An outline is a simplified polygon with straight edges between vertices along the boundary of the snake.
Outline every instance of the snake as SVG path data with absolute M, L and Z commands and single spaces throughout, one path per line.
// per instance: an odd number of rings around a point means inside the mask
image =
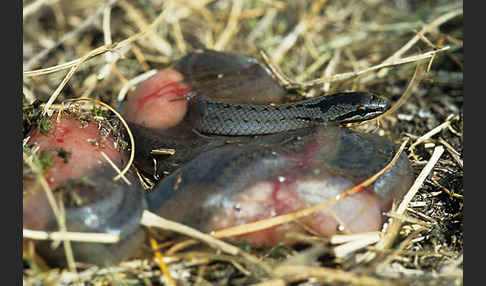
M 228 135 L 255 135 L 276 133 L 298 129 L 328 122 L 342 124 L 366 121 L 374 118 L 383 113 L 390 108 L 390 103 L 386 98 L 367 92 L 349 92 L 347 93 L 336 93 L 307 99 L 291 103 L 269 105 L 259 104 L 240 104 L 215 101 L 203 96 L 194 96 L 190 104 L 190 122 L 197 131 L 207 134 Z
M 251 135 L 262 135 L 282 132 L 304 128 L 325 123 L 333 123 L 342 124 L 365 121 L 377 117 L 390 108 L 390 104 L 388 99 L 371 92 L 364 91 L 348 92 L 340 92 L 312 97 L 290 102 L 288 91 L 271 75 L 269 71 L 254 58 L 228 53 L 209 50 L 191 53 L 180 59 L 176 66 L 177 70 L 183 74 L 192 90 L 187 97 L 189 101 L 189 110 L 188 115 L 189 121 L 195 130 L 202 134 L 230 136 Z

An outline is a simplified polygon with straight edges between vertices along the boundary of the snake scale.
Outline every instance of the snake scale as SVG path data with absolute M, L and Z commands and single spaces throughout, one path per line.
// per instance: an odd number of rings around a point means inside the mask
M 256 59 L 228 53 L 205 50 L 200 52 L 191 53 L 179 60 L 176 67 L 184 76 L 185 80 L 190 86 L 193 91 L 189 96 L 189 119 L 194 129 L 203 134 L 226 135 L 256 135 L 269 134 L 293 130 L 328 122 L 341 124 L 369 120 L 385 112 L 391 106 L 386 98 L 367 92 L 342 92 L 300 100 L 293 102 L 288 101 L 288 91 L 277 82 L 273 77 Z
M 269 134 L 309 127 L 321 123 L 332 122 L 341 124 L 369 120 L 385 112 L 391 106 L 385 98 L 366 92 L 351 92 L 349 93 L 338 93 L 302 100 L 297 102 L 271 105 L 243 104 L 229 103 L 214 101 L 203 96 L 195 96 L 190 104 L 191 111 L 190 119 L 194 128 L 202 133 L 224 135 L 248 135 Z

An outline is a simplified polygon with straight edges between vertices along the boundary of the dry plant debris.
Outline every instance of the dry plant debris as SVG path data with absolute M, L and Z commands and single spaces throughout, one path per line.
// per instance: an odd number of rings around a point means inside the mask
M 409 140 L 405 149 L 417 176 L 417 181 L 402 204 L 388 214 L 390 219 L 384 232 L 345 237 L 320 238 L 311 235 L 299 237 L 303 243 L 293 247 L 281 246 L 270 249 L 258 249 L 243 245 L 224 245 L 221 252 L 208 248 L 191 248 L 193 244 L 204 245 L 194 240 L 169 241 L 157 240 L 154 259 L 128 261 L 108 268 L 77 264 L 70 258 L 69 269 L 50 269 L 33 258 L 33 249 L 24 248 L 24 285 L 60 284 L 120 285 L 228 285 L 462 285 L 463 271 L 463 103 L 463 1 L 443 0 L 419 1 L 387 1 L 383 0 L 349 1 L 317 0 L 313 1 L 215 0 L 196 1 L 176 0 L 109 0 L 103 1 L 25 0 L 23 14 L 23 123 L 25 136 L 42 113 L 59 110 L 61 101 L 83 98 L 101 101 L 115 109 L 139 81 L 192 50 L 201 47 L 236 52 L 257 57 L 267 55 L 267 61 L 290 87 L 310 87 L 327 91 L 364 89 L 382 94 L 397 101 L 405 91 L 418 64 L 426 64 L 426 70 L 408 98 L 397 111 L 380 120 L 374 132 L 400 143 Z M 23 233 L 62 240 L 69 258 L 69 237 L 63 227 L 62 212 L 53 200 L 53 209 L 58 209 L 60 233 Z M 36 167 L 30 154 L 24 154 L 24 161 L 35 172 Z

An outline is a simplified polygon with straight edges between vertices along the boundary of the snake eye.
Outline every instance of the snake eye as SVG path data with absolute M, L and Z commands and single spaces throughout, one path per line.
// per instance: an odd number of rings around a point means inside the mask
M 363 111 L 367 109 L 363 106 L 359 106 L 357 109 L 360 111 Z

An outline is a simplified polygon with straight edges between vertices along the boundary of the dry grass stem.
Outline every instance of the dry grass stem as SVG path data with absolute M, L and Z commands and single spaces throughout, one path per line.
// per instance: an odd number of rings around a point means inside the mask
M 103 8 L 103 18 L 102 23 L 104 39 L 105 44 L 110 45 L 112 44 L 112 40 L 110 24 L 111 16 L 111 6 L 110 6 Z M 106 54 L 107 61 L 111 55 L 111 51 Z
M 154 254 L 160 269 L 164 275 L 167 279 L 169 286 L 175 286 L 176 284 L 169 271 L 167 266 L 164 262 L 162 253 L 158 250 L 158 246 L 156 240 L 152 238 L 150 238 L 150 242 L 151 246 L 154 251 Z
M 81 60 L 77 63 L 73 65 L 62 81 L 58 86 L 51 96 L 47 102 L 44 107 L 43 114 L 49 114 L 49 109 L 50 107 L 54 102 L 64 87 L 74 74 L 81 64 L 89 58 L 98 55 L 107 51 L 110 49 L 107 45 L 100 47 L 91 51 L 87 54 L 81 58 Z
M 95 233 L 73 232 L 50 232 L 31 230 L 27 229 L 23 229 L 23 237 L 26 238 L 37 240 L 70 241 L 86 242 L 97 243 L 117 243 L 119 240 L 119 236 L 117 235 L 106 233 Z
M 171 149 L 167 148 L 168 149 L 157 149 L 151 150 L 150 154 L 155 155 L 174 155 L 176 151 L 175 149 Z
M 181 55 L 182 54 L 186 54 L 187 52 L 187 47 L 185 43 L 183 34 L 181 28 L 178 18 L 171 23 L 172 25 L 173 34 L 176 41 L 177 47 Z
M 141 32 L 145 32 L 153 28 L 146 22 L 145 18 L 131 3 L 124 0 L 118 0 L 118 5 L 127 12 L 127 17 L 136 25 Z M 164 39 L 163 39 L 156 34 L 152 33 L 147 36 L 149 40 L 152 45 L 151 47 L 155 49 L 162 54 L 168 56 L 172 54 L 172 48 L 170 44 Z
M 297 83 L 295 84 L 305 88 L 322 84 L 328 82 L 341 81 L 356 77 L 369 72 L 387 67 L 395 66 L 431 58 L 434 54 L 448 50 L 451 46 L 447 46 L 440 49 L 432 51 L 427 52 L 422 54 L 411 56 L 404 58 L 382 63 L 360 71 L 343 73 L 321 78 L 307 82 L 303 83 Z
M 243 2 L 242 0 L 234 0 L 230 15 L 228 21 L 228 23 L 225 29 L 216 42 L 213 48 L 216 50 L 223 50 L 224 48 L 231 39 L 235 34 L 237 32 L 238 26 L 238 19 L 240 14 L 242 10 Z
M 435 29 L 442 24 L 462 14 L 463 13 L 462 6 L 456 10 L 450 12 L 443 15 L 439 17 L 429 24 L 420 30 L 414 37 L 391 56 L 384 61 L 384 63 L 394 62 L 400 58 L 417 42 L 421 39 L 421 35 L 422 35 Z
M 58 0 L 37 0 L 23 7 L 23 19 L 36 12 L 43 6 L 48 5 L 52 5 L 60 1 Z
M 341 57 L 341 49 L 337 49 L 335 52 L 334 56 L 332 57 L 323 74 L 323 77 L 328 77 L 332 75 L 335 71 L 340 61 Z M 325 92 L 329 92 L 331 83 L 329 82 L 325 82 L 322 88 L 322 90 Z
M 457 151 L 446 141 L 442 138 L 440 136 L 439 141 L 439 143 L 446 147 L 446 149 L 451 156 L 462 169 L 464 167 L 463 162 L 464 161 L 460 158 L 461 154 Z
M 409 152 L 410 150 L 412 152 L 415 147 L 420 144 L 431 138 L 433 136 L 441 132 L 446 129 L 450 126 L 452 117 L 449 117 L 441 124 L 431 130 L 418 138 L 409 148 Z
M 56 202 L 54 195 L 51 189 L 43 175 L 41 170 L 39 166 L 32 161 L 32 157 L 25 153 L 25 150 L 23 153 L 23 161 L 36 173 L 36 177 L 46 195 L 49 204 L 52 210 L 61 233 L 62 232 L 67 232 L 67 230 L 61 209 Z M 72 273 L 76 273 L 76 268 L 74 264 L 74 260 L 70 242 L 69 240 L 63 240 L 63 244 L 65 248 L 68 267 Z
M 146 80 L 152 76 L 157 73 L 157 70 L 153 69 L 149 71 L 148 71 L 133 78 L 126 82 L 120 90 L 117 99 L 118 102 L 122 102 L 124 100 L 126 95 L 131 88 L 142 82 Z
M 403 214 L 407 208 L 412 199 L 420 188 L 428 175 L 429 175 L 435 165 L 438 161 L 444 151 L 443 146 L 437 146 L 434 151 L 426 166 L 422 170 L 409 190 L 402 200 L 398 207 L 394 212 L 399 215 Z M 383 237 L 375 246 L 378 249 L 385 249 L 390 247 L 399 231 L 402 221 L 398 219 L 392 219 L 391 223 L 387 227 L 386 231 Z M 369 253 L 370 255 L 365 259 L 367 260 L 371 259 L 376 255 Z
M 27 86 L 23 85 L 22 90 L 24 96 L 27 101 L 30 105 L 34 103 L 36 99 L 35 95 L 33 93 Z
M 422 220 L 417 219 L 413 217 L 411 217 L 405 214 L 399 214 L 395 212 L 390 211 L 390 212 L 385 213 L 386 216 L 399 220 L 403 222 L 407 222 L 413 224 L 417 224 L 425 227 L 429 227 L 431 226 L 431 222 L 426 222 Z M 411 206 L 413 202 L 411 202 L 410 204 Z
M 59 207 L 58 207 L 51 189 L 45 178 L 44 178 L 42 174 L 42 170 L 32 161 L 32 157 L 30 156 L 24 151 L 23 154 L 23 160 L 28 166 L 30 168 L 36 173 L 37 177 L 37 179 L 41 185 L 45 193 L 47 198 L 55 217 L 56 217 L 58 224 L 61 220 L 59 218 L 61 214 L 60 213 Z
M 312 277 L 317 278 L 321 281 L 330 282 L 337 282 L 346 283 L 349 285 L 372 285 L 376 286 L 387 285 L 391 285 L 389 282 L 376 279 L 372 277 L 352 273 L 341 270 L 324 267 L 317 267 L 294 265 L 287 265 L 278 267 L 271 273 L 276 277 L 282 277 L 288 282 L 296 281 Z
M 205 234 L 187 226 L 182 224 L 167 220 L 152 213 L 148 211 L 144 211 L 140 224 L 149 227 L 154 227 L 175 232 L 191 237 L 195 238 L 206 243 L 211 246 L 224 252 L 233 255 L 241 255 L 250 261 L 257 264 L 262 267 L 267 273 L 269 269 L 263 265 L 260 261 L 251 255 L 246 253 L 240 249 L 232 245 L 222 241 L 210 235 Z
M 331 57 L 330 53 L 325 53 L 318 57 L 318 59 L 312 64 L 302 73 L 295 78 L 296 82 L 301 82 L 305 80 L 312 74 L 322 67 Z
M 251 31 L 247 37 L 246 42 L 246 43 L 251 44 L 267 30 L 271 25 L 278 13 L 277 9 L 273 8 L 268 10 L 267 11 L 261 20 L 258 22 L 256 27 Z
M 196 240 L 190 239 L 188 239 L 181 242 L 175 244 L 166 251 L 166 254 L 169 255 L 173 255 L 178 252 L 184 249 L 197 244 L 200 243 Z
M 342 81 L 357 77 L 364 74 L 387 67 L 395 66 L 418 61 L 434 57 L 437 53 L 445 51 L 451 48 L 447 46 L 433 51 L 430 51 L 422 54 L 411 56 L 404 58 L 382 63 L 362 70 L 326 76 L 313 80 L 306 82 L 298 82 L 291 79 L 287 76 L 281 72 L 281 70 L 272 63 L 264 51 L 259 51 L 262 58 L 267 66 L 283 85 L 290 89 L 295 88 L 308 88 L 314 86 L 331 83 L 337 81 Z
M 263 50 L 260 50 L 260 56 L 261 56 L 264 63 L 277 78 L 280 82 L 282 84 L 285 86 L 295 85 L 294 81 L 293 81 L 280 70 L 279 67 L 274 64 Z
M 60 46 L 64 43 L 74 38 L 92 26 L 94 22 L 98 19 L 99 15 L 108 7 L 112 6 L 117 0 L 111 0 L 104 3 L 98 7 L 94 13 L 93 13 L 87 18 L 78 26 L 72 31 L 66 34 L 60 39 L 55 43 L 51 45 L 30 59 L 24 67 L 25 70 L 29 70 L 37 63 L 46 56 L 52 51 Z M 24 76 L 38 75 L 35 73 L 32 74 L 24 72 Z M 69 63 L 65 63 L 71 65 L 76 63 L 71 62 Z M 52 3 L 58 2 L 59 0 L 55 1 L 52 1 Z M 40 0 L 36 2 L 41 2 Z M 25 8 L 24 11 L 25 14 Z
M 144 37 L 150 32 L 158 26 L 165 16 L 166 10 L 163 10 L 155 20 L 145 29 L 138 33 L 120 42 L 110 45 L 104 45 L 92 50 L 84 56 L 66 63 L 57 65 L 52 67 L 42 69 L 30 71 L 24 71 L 23 74 L 24 76 L 29 77 L 41 75 L 55 72 L 70 68 L 75 71 L 79 67 L 79 65 L 90 58 L 109 51 L 114 51 L 121 48 L 131 44 L 132 43 L 139 40 Z M 63 86 L 61 82 L 60 88 L 62 89 Z M 68 78 L 69 72 L 65 79 L 66 80 Z
M 275 50 L 272 54 L 272 62 L 276 64 L 278 64 L 282 59 L 285 55 L 288 50 L 294 45 L 297 40 L 299 36 L 307 30 L 308 23 L 305 19 L 301 19 L 297 25 L 294 28 L 287 36 L 283 38 L 280 44 Z
M 184 225 L 171 221 L 167 220 L 148 211 L 144 211 L 140 224 L 149 227 L 155 227 L 180 233 L 187 236 L 192 237 L 205 242 L 212 246 L 232 255 L 237 255 L 240 250 L 233 246 L 215 238 L 211 236 L 200 232 Z
M 350 242 L 360 240 L 364 238 L 367 238 L 371 236 L 380 236 L 382 232 L 375 231 L 373 232 L 368 232 L 352 234 L 345 234 L 343 235 L 339 234 L 333 235 L 330 237 L 330 243 L 333 244 L 338 244 Z
M 112 70 L 118 60 L 123 57 L 127 53 L 130 48 L 130 45 L 126 45 L 128 46 L 122 47 L 116 51 L 107 51 L 105 54 L 106 64 L 102 67 L 98 73 L 97 78 L 99 80 L 106 78 Z M 112 44 L 111 30 L 110 26 L 111 12 L 111 6 L 109 6 L 104 9 L 103 14 L 103 24 L 102 22 L 103 29 L 104 41 L 106 46 L 111 46 Z
M 77 270 L 75 264 L 75 259 L 74 257 L 72 248 L 71 243 L 69 240 L 63 240 L 63 246 L 68 267 L 71 272 L 74 273 L 75 277 L 75 284 L 78 284 L 77 274 Z M 66 221 L 66 216 L 65 211 L 62 194 L 59 194 L 59 199 L 58 204 L 60 213 L 59 220 L 59 228 L 61 232 L 67 232 Z M 53 245 L 55 245 L 61 241 L 54 241 Z
M 80 58 L 61 64 L 59 64 L 55 66 L 31 71 L 24 71 L 23 74 L 26 77 L 32 77 L 51 73 L 56 72 L 67 69 L 71 67 L 80 62 L 82 58 Z
M 287 284 L 285 280 L 281 279 L 271 279 L 259 283 L 253 284 L 251 285 L 254 286 L 286 286 Z
M 423 72 L 424 70 L 423 65 L 418 64 L 416 68 L 414 73 L 406 89 L 403 93 L 398 101 L 389 109 L 382 114 L 372 119 L 365 121 L 357 123 L 352 123 L 348 124 L 349 127 L 362 125 L 367 124 L 371 122 L 380 120 L 392 114 L 402 106 L 413 93 L 417 88 L 423 76 Z
M 118 177 L 119 175 L 128 186 L 132 185 L 130 181 L 122 174 L 120 170 L 106 154 L 102 151 L 101 150 L 101 154 L 104 158 L 118 174 Z
M 382 235 L 382 234 L 378 232 L 376 233 L 364 234 L 360 237 L 352 241 L 347 242 L 341 245 L 337 246 L 333 248 L 333 252 L 336 257 L 341 258 L 345 257 L 351 253 L 377 242 L 381 239 Z

